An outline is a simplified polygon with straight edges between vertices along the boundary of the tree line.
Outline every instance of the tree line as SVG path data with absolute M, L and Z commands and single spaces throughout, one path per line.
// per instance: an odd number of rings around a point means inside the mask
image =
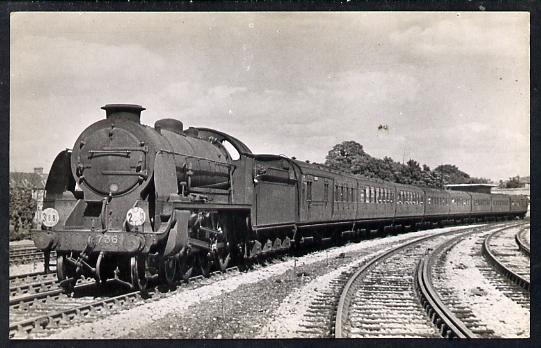
M 382 159 L 375 158 L 365 152 L 362 145 L 354 141 L 345 141 L 334 146 L 327 154 L 325 164 L 331 168 L 343 171 L 352 174 L 372 178 L 377 178 L 388 181 L 404 184 L 435 188 L 443 188 L 444 185 L 449 183 L 456 184 L 489 183 L 489 179 L 472 177 L 463 171 L 459 170 L 457 166 L 449 164 L 440 165 L 433 169 L 425 164 L 421 165 L 417 161 L 410 159 L 404 164 L 395 161 L 391 158 L 386 156 Z

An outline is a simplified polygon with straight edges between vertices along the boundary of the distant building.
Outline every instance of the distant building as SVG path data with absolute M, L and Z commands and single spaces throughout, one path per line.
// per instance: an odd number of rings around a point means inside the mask
M 482 193 L 491 193 L 491 189 L 497 185 L 489 184 L 446 184 L 448 185 L 444 185 L 445 189 L 457 191 L 475 192 Z
M 43 202 L 45 191 L 45 187 L 47 179 L 47 174 L 43 173 L 43 167 L 35 167 L 33 173 L 17 172 L 11 172 L 9 175 L 9 185 L 10 189 L 19 189 L 30 190 L 32 195 L 32 199 L 37 202 L 36 212 L 34 216 L 34 222 L 37 222 L 41 214 L 43 207 Z
M 519 182 L 524 188 L 529 190 L 530 188 L 530 176 L 525 176 L 527 177 L 519 177 Z
M 458 191 L 476 192 L 483 193 L 503 194 L 514 195 L 526 195 L 530 200 L 530 176 L 526 177 L 520 178 L 520 182 L 525 184 L 524 187 L 518 188 L 500 188 L 496 185 L 490 184 L 453 184 L 445 185 L 446 189 Z M 529 216 L 530 205 L 528 203 L 528 211 L 527 215 Z

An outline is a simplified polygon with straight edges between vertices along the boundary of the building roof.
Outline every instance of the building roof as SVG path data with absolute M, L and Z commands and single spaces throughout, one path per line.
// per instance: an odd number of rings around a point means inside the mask
M 9 177 L 9 187 L 12 188 L 37 189 L 44 189 L 46 182 L 47 178 L 47 174 L 30 173 L 20 172 L 10 172 Z
M 446 188 L 457 187 L 494 187 L 498 185 L 492 184 L 484 184 L 478 183 L 480 184 L 446 184 L 445 186 Z
M 498 185 L 490 184 L 446 184 L 448 185 L 444 185 L 445 189 L 459 191 L 473 192 L 484 193 L 490 193 L 490 191 L 492 187 L 496 187 Z

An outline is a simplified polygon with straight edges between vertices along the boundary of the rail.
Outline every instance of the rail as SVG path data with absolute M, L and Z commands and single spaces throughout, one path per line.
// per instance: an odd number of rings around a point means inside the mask
M 524 228 L 515 234 L 515 239 L 517 244 L 519 248 L 526 256 L 530 257 L 530 248 L 529 243 L 526 242 L 523 235 L 529 230 L 525 228 Z
M 340 296 L 337 308 L 334 334 L 336 338 L 342 338 L 347 337 L 347 330 L 345 325 L 349 318 L 349 310 L 353 295 L 356 292 L 358 281 L 371 267 L 381 262 L 400 251 L 413 245 L 433 238 L 455 233 L 459 233 L 465 230 L 461 229 L 419 238 L 402 245 L 376 256 L 357 270 L 350 278 L 344 287 Z M 476 227 L 474 230 L 477 231 Z
M 505 276 L 514 283 L 526 290 L 530 291 L 530 282 L 512 270 L 507 267 L 501 262 L 497 258 L 493 251 L 490 248 L 490 241 L 496 234 L 500 233 L 503 229 L 494 232 L 487 237 L 484 241 L 482 247 L 482 253 L 493 266 Z
M 417 266 L 415 274 L 415 283 L 421 299 L 421 304 L 429 316 L 432 322 L 439 329 L 442 336 L 448 338 L 475 338 L 476 336 L 472 331 L 468 329 L 464 323 L 454 315 L 446 305 L 442 301 L 437 292 L 433 287 L 431 270 L 438 255 L 446 248 L 458 242 L 464 235 L 462 235 L 443 243 L 435 250 L 421 259 Z

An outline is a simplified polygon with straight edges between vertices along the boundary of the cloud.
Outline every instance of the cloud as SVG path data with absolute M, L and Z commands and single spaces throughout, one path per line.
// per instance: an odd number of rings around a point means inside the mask
M 481 14 L 468 14 L 464 13 L 453 17 L 433 21 L 423 24 L 413 25 L 405 29 L 401 28 L 396 30 L 389 35 L 390 43 L 407 51 L 415 56 L 434 59 L 451 58 L 455 56 L 467 56 L 472 58 L 492 56 L 514 58 L 526 58 L 528 54 L 528 43 L 529 37 L 528 33 L 529 23 L 527 13 L 513 13 L 488 16 Z
M 87 126 L 105 116 L 99 107 L 107 103 L 137 103 L 146 107 L 141 120 L 150 126 L 159 118 L 176 117 L 187 126 L 205 126 L 228 132 L 242 140 L 256 152 L 280 153 L 321 162 L 333 144 L 346 140 L 357 140 L 375 157 L 392 156 L 396 161 L 409 156 L 432 166 L 446 162 L 455 164 L 472 175 L 487 176 L 497 167 L 503 177 L 529 171 L 529 102 L 528 13 L 347 13 L 39 13 L 17 14 L 11 20 L 11 165 L 31 169 L 33 162 L 48 167 L 58 151 L 73 144 L 77 135 Z M 389 125 L 389 132 L 377 131 L 380 124 Z M 45 140 L 35 134 L 47 134 Z

